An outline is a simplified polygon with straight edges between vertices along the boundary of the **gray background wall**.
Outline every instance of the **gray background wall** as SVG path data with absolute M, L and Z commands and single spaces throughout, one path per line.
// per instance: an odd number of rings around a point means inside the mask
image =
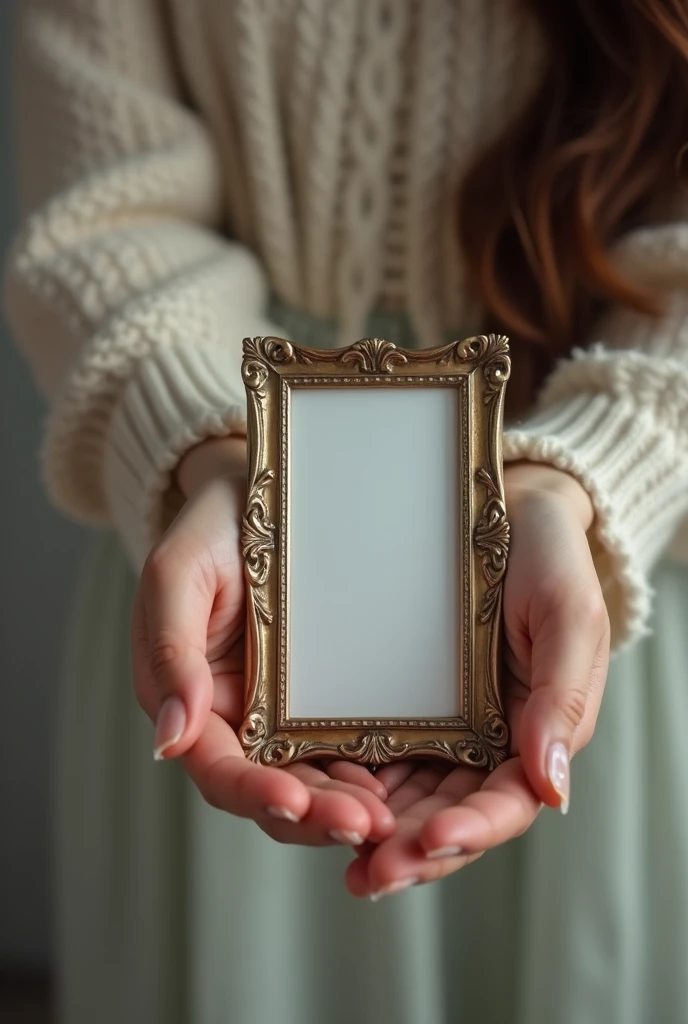
M 81 532 L 48 507 L 40 484 L 37 457 L 44 408 L 34 388 L 27 367 L 11 345 L 4 322 L 0 327 L 0 692 L 0 969 L 43 968 L 51 962 L 50 876 L 50 827 L 49 814 L 55 716 L 57 703 L 59 653 L 82 540 Z M 4 255 L 14 222 L 10 149 L 10 69 L 11 29 L 14 1 L 0 3 L 0 247 Z

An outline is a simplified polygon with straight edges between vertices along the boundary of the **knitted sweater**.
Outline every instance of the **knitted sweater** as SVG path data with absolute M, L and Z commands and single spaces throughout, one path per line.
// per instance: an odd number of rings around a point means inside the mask
M 171 472 L 182 454 L 201 439 L 246 429 L 239 357 L 244 335 L 283 333 L 265 314 L 268 294 L 316 315 L 339 319 L 343 343 L 360 338 L 370 308 L 405 309 L 426 345 L 436 344 L 448 328 L 480 323 L 481 313 L 468 289 L 453 218 L 457 188 L 470 160 L 522 109 L 540 74 L 541 39 L 521 0 L 91 0 L 25 0 L 19 19 L 17 44 L 18 150 L 24 219 L 6 265 L 6 304 L 14 332 L 51 404 L 42 456 L 47 486 L 56 505 L 86 521 L 115 524 L 138 564 L 163 528 Z M 569 359 L 559 363 L 524 419 L 505 432 L 505 458 L 545 461 L 577 475 L 592 497 L 597 513 L 590 540 L 618 644 L 645 630 L 650 602 L 648 570 L 673 539 L 688 507 L 688 222 L 675 215 L 620 240 L 614 257 L 629 278 L 652 285 L 664 297 L 666 313 L 659 323 L 626 311 L 613 310 Z

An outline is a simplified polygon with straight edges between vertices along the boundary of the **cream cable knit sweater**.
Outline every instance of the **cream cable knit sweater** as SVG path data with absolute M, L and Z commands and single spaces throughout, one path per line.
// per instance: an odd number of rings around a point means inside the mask
M 281 331 L 263 315 L 269 289 L 297 308 L 341 318 L 343 341 L 360 337 L 370 307 L 406 308 L 426 344 L 435 344 L 445 328 L 479 322 L 457 247 L 452 214 L 458 181 L 474 155 L 521 108 L 538 75 L 539 36 L 516 0 L 89 0 L 25 0 L 18 31 L 19 157 L 25 219 L 8 260 L 5 295 L 13 329 L 52 405 L 43 449 L 46 480 L 55 503 L 87 521 L 116 523 L 137 563 L 160 532 L 170 472 L 183 452 L 205 436 L 244 429 L 244 402 L 239 370 L 242 337 Z M 669 543 L 688 508 L 688 223 L 675 218 L 639 231 L 619 244 L 618 257 L 629 277 L 652 282 L 666 297 L 667 313 L 660 325 L 617 311 L 552 375 L 530 417 L 506 434 L 506 457 L 548 461 L 577 475 L 592 495 L 597 513 L 592 543 L 618 643 L 643 631 L 649 608 L 648 569 Z

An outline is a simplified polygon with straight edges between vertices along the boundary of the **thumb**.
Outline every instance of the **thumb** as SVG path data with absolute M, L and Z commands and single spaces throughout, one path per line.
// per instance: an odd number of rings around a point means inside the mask
M 170 544 L 164 542 L 149 558 L 143 573 L 140 588 L 146 627 L 140 700 L 155 722 L 154 759 L 159 760 L 178 756 L 188 751 L 196 741 L 209 715 L 213 699 L 213 678 L 206 654 L 208 624 L 215 595 L 211 592 L 200 565 Z
M 525 773 L 533 789 L 543 802 L 567 813 L 570 800 L 570 760 L 573 754 L 591 740 L 597 719 L 605 680 L 609 645 L 604 605 L 600 610 L 590 601 L 590 607 L 583 609 L 570 608 L 555 615 L 533 639 L 531 667 L 531 692 L 524 706 L 519 727 L 519 747 Z

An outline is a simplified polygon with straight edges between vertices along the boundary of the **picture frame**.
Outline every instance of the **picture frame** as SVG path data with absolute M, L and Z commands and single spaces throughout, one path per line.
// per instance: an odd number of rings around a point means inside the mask
M 406 758 L 430 758 L 491 769 L 507 757 L 509 737 L 500 694 L 502 584 L 507 565 L 509 530 L 504 495 L 501 446 L 505 386 L 511 372 L 507 338 L 491 334 L 467 338 L 436 349 L 405 350 L 384 339 L 367 338 L 341 349 L 312 349 L 275 336 L 244 339 L 242 373 L 247 395 L 248 471 L 247 504 L 241 539 L 247 592 L 245 716 L 238 735 L 247 757 L 264 764 L 282 766 L 304 759 L 343 759 L 375 766 Z

